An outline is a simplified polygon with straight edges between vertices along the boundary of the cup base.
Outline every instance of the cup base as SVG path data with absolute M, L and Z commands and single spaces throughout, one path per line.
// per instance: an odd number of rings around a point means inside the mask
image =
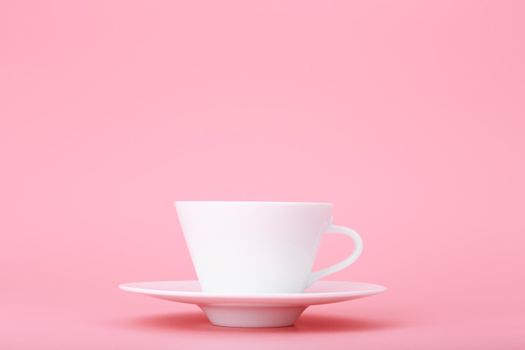
M 229 327 L 248 327 L 252 328 L 273 327 L 283 327 L 292 326 L 306 308 L 305 306 L 265 306 L 233 305 L 202 305 L 200 306 L 212 324 L 216 326 Z

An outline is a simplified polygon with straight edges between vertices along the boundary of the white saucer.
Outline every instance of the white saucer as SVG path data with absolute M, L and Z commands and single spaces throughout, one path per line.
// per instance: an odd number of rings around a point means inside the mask
M 333 303 L 360 298 L 385 292 L 386 288 L 380 285 L 357 282 L 335 281 L 319 281 L 301 293 L 249 294 L 219 294 L 202 292 L 198 281 L 157 281 L 155 282 L 143 282 L 120 284 L 119 288 L 125 291 L 142 294 L 166 300 L 184 303 L 195 304 L 203 310 L 211 323 L 218 326 L 237 327 L 280 327 L 293 325 L 300 315 L 308 306 L 313 305 Z

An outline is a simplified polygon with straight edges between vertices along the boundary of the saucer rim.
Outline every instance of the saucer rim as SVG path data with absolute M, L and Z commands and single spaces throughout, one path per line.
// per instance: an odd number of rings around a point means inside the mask
M 305 298 L 327 298 L 369 296 L 387 292 L 387 287 L 378 284 L 358 281 L 339 281 L 329 280 L 315 282 L 320 283 L 330 282 L 328 283 L 345 284 L 351 283 L 358 284 L 363 284 L 369 286 L 371 290 L 353 291 L 349 290 L 345 291 L 339 291 L 296 293 L 266 293 L 254 294 L 232 293 L 214 293 L 198 291 L 162 290 L 132 286 L 137 284 L 154 283 L 179 282 L 182 283 L 186 282 L 195 283 L 199 280 L 158 280 L 156 281 L 128 282 L 119 284 L 118 288 L 124 291 L 134 293 L 151 295 L 152 296 L 180 296 L 225 299 L 239 298 L 247 300 L 254 299 L 288 299 L 293 300 Z

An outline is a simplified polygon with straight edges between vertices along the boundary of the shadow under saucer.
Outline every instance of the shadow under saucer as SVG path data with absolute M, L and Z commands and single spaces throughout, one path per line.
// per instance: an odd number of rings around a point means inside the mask
M 183 313 L 157 314 L 128 319 L 120 320 L 112 323 L 117 326 L 130 329 L 166 332 L 173 332 L 179 330 L 194 332 L 268 332 L 301 333 L 347 332 L 359 332 L 374 331 L 392 328 L 397 328 L 403 326 L 403 323 L 390 320 L 383 320 L 370 318 L 359 318 L 335 316 L 312 314 L 305 314 L 296 322 L 294 326 L 278 328 L 242 328 L 220 327 L 211 324 L 203 313 L 197 312 L 186 312 Z

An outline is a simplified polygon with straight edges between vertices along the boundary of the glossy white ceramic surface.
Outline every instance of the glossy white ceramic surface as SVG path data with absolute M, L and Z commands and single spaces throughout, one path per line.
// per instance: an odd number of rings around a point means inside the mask
M 279 327 L 292 325 L 306 308 L 311 305 L 334 303 L 370 296 L 384 292 L 386 288 L 376 284 L 357 282 L 335 281 L 318 281 L 301 293 L 238 294 L 210 293 L 202 291 L 198 281 L 157 281 L 153 282 L 142 282 L 121 284 L 119 287 L 124 291 L 136 293 L 170 301 L 193 304 L 199 306 L 206 314 L 211 323 L 221 326 L 238 327 Z
M 362 240 L 356 232 L 348 228 L 332 224 L 332 204 L 313 202 L 265 202 L 179 201 L 175 203 L 181 225 L 199 281 L 206 292 L 251 294 L 260 293 L 294 293 L 301 292 L 316 280 L 345 268 L 357 260 L 362 251 Z M 312 268 L 317 252 L 322 233 L 338 233 L 347 235 L 354 240 L 354 251 L 344 260 L 320 271 L 312 272 Z

